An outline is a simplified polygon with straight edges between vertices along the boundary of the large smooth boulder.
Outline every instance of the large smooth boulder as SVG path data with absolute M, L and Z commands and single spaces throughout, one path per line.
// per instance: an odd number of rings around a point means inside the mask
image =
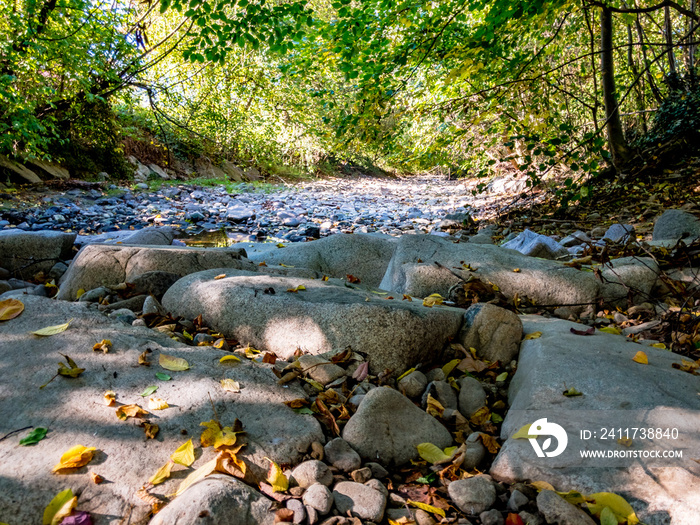
M 55 163 L 42 161 L 37 159 L 26 162 L 34 171 L 39 171 L 46 174 L 51 177 L 58 179 L 62 179 L 66 180 L 70 178 L 70 174 L 68 170 Z
M 4 171 L 15 178 L 19 177 L 21 183 L 41 183 L 42 181 L 40 177 L 33 171 L 25 166 L 14 161 L 3 155 L 0 155 L 0 174 Z
M 592 273 L 579 271 L 556 262 L 525 256 L 518 252 L 496 246 L 461 243 L 456 244 L 432 235 L 406 235 L 401 237 L 379 288 L 420 297 L 425 297 L 433 293 L 439 293 L 446 297 L 450 288 L 461 281 L 449 271 L 435 266 L 435 261 L 467 279 L 471 276 L 497 285 L 505 296 L 535 299 L 537 305 L 593 303 L 598 295 L 598 282 Z M 477 271 L 468 270 L 462 265 L 468 265 Z
M 700 448 L 700 401 L 697 376 L 672 368 L 674 363 L 681 364 L 681 357 L 668 351 L 633 343 L 621 336 L 597 332 L 589 336 L 576 335 L 569 329 L 584 330 L 588 327 L 562 320 L 550 320 L 535 316 L 523 316 L 524 333 L 541 332 L 541 337 L 522 341 L 518 368 L 509 388 L 510 408 L 502 426 L 501 436 L 505 441 L 490 470 L 491 476 L 502 481 L 545 480 L 561 491 L 576 490 L 584 493 L 607 492 L 620 493 L 628 499 L 642 521 L 651 525 L 667 524 L 690 525 L 697 522 L 700 511 L 700 466 L 693 459 Z M 566 433 L 568 444 L 561 454 L 550 457 L 539 457 L 528 439 L 511 439 L 520 428 L 546 418 L 548 423 L 561 426 Z M 644 454 L 661 453 L 680 450 L 682 458 L 644 457 Z M 633 358 L 638 351 L 646 352 L 649 364 L 636 363 Z M 648 428 L 661 429 L 661 435 L 642 437 L 642 432 Z M 570 387 L 584 394 L 576 397 L 566 397 L 562 393 Z M 546 427 L 538 443 L 541 448 L 552 432 Z M 552 437 L 548 451 L 555 452 L 560 439 Z M 633 439 L 629 447 L 617 441 L 621 436 Z M 582 457 L 588 453 L 603 454 L 603 458 Z M 633 452 L 639 457 L 619 457 Z
M 416 406 L 406 397 L 397 391 L 387 387 L 373 389 L 366 394 L 356 413 L 352 416 L 343 429 L 342 437 L 358 452 L 363 459 L 383 464 L 400 466 L 418 457 L 417 445 L 428 442 L 444 449 L 452 444 L 452 437 L 448 430 L 434 418 Z
M 502 245 L 503 248 L 515 250 L 525 255 L 547 259 L 567 258 L 569 254 L 566 248 L 553 239 L 545 235 L 538 234 L 528 229 L 524 229 L 518 236 Z
M 301 243 L 294 243 L 283 248 L 268 249 L 261 251 L 249 249 L 249 258 L 256 263 L 281 264 L 312 269 L 330 277 L 345 278 L 349 274 L 359 279 L 361 283 L 370 286 L 378 286 L 384 275 L 397 243 L 396 238 L 373 234 L 335 234 L 316 241 Z
M 653 241 L 664 240 L 669 240 L 676 241 L 681 238 L 685 238 L 687 242 L 700 237 L 700 220 L 694 215 L 683 210 L 674 209 L 667 210 L 655 221 L 652 237 Z
M 8 270 L 17 277 L 22 278 L 30 277 L 40 271 L 48 272 L 58 261 L 72 258 L 72 247 L 77 234 L 45 230 L 46 231 L 27 232 L 20 230 L 2 230 L 0 234 L 0 266 Z
M 269 464 L 265 456 L 280 464 L 298 464 L 314 441 L 324 442 L 323 431 L 313 416 L 297 414 L 283 402 L 306 397 L 302 388 L 294 384 L 280 386 L 270 368 L 244 359 L 235 368 L 218 363 L 223 351 L 210 347 L 186 346 L 146 327 L 133 327 L 106 317 L 87 305 L 24 295 L 25 311 L 15 319 L 0 323 L 0 353 L 6 374 L 0 385 L 0 417 L 2 434 L 31 425 L 50 429 L 45 439 L 33 446 L 19 447 L 18 442 L 28 431 L 0 440 L 0 456 L 4 459 L 0 481 L 0 508 L 17 523 L 40 523 L 44 508 L 58 492 L 69 487 L 80 496 L 79 509 L 91 512 L 96 525 L 104 525 L 129 514 L 133 522 L 140 522 L 151 507 L 141 503 L 136 493 L 181 444 L 191 438 L 196 446 L 194 469 L 216 456 L 211 447 L 200 448 L 201 423 L 217 418 L 225 425 L 231 425 L 237 417 L 244 426 L 248 445 L 240 452 L 247 464 L 251 483 L 264 480 Z M 77 444 L 98 448 L 94 458 L 88 465 L 64 476 L 50 473 L 62 454 Z M 137 403 L 149 412 L 148 421 L 161 427 L 156 439 L 146 439 L 138 419 L 119 420 L 114 412 L 119 405 Z M 54 376 L 63 353 L 69 355 L 84 372 L 77 378 L 57 377 L 43 389 L 38 388 Z M 176 464 L 171 478 L 155 488 L 155 495 L 173 494 L 189 470 Z M 187 359 L 190 369 L 182 372 L 166 371 L 158 365 L 161 354 Z M 151 384 L 159 388 L 151 397 L 162 397 L 171 407 L 164 410 L 151 410 L 141 393 Z M 66 322 L 74 318 L 66 331 L 43 339 L 29 332 Z M 224 392 L 219 381 L 228 377 L 240 383 L 240 393 Z M 107 354 L 91 351 L 94 343 L 107 338 L 113 343 Z M 117 406 L 106 407 L 102 395 L 109 389 L 116 393 Z M 95 472 L 110 482 L 95 486 L 88 473 Z M 144 351 L 152 366 L 138 366 L 139 357 Z M 164 372 L 173 377 L 169 382 L 156 379 L 155 372 Z
M 463 310 L 441 306 L 429 308 L 416 301 L 411 302 L 378 294 L 359 287 L 347 287 L 336 280 L 327 281 L 268 275 L 241 275 L 215 279 L 217 271 L 207 271 L 187 276 L 173 285 L 163 297 L 162 304 L 171 314 L 191 319 L 201 314 L 210 327 L 245 344 L 249 344 L 258 349 L 271 351 L 285 359 L 291 358 L 298 348 L 308 353 L 319 354 L 348 346 L 367 355 L 372 373 L 381 373 L 387 368 L 398 374 L 420 362 L 427 363 L 439 357 L 445 343 L 459 332 L 462 321 Z
M 220 474 L 213 474 L 197 482 L 166 506 L 150 521 L 148 525 L 200 525 L 204 523 L 208 525 L 273 525 L 275 513 L 270 510 L 274 502 L 267 498 L 251 487 L 233 477 Z
M 168 246 L 140 246 L 95 244 L 83 247 L 75 257 L 61 280 L 58 298 L 65 300 L 75 300 L 79 289 L 87 291 L 102 286 L 114 285 L 132 280 L 142 274 L 152 271 L 164 271 L 183 276 L 211 268 L 231 268 L 255 271 L 257 267 L 243 258 L 246 252 L 236 248 L 224 248 L 210 249 Z

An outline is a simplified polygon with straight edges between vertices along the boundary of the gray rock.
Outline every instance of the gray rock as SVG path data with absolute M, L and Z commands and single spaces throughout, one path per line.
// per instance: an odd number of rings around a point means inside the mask
M 470 434 L 465 442 L 466 448 L 465 457 L 462 466 L 464 470 L 468 471 L 479 466 L 486 455 L 486 447 L 482 444 L 480 433 L 474 432 Z
M 299 357 L 299 363 L 303 372 L 308 375 L 314 380 L 325 386 L 335 380 L 345 376 L 346 374 L 345 370 L 341 367 L 332 363 L 323 357 L 307 354 Z
M 389 495 L 388 490 L 382 482 L 376 479 L 371 479 L 364 483 L 364 485 L 374 489 L 383 494 L 387 499 Z
M 137 231 L 121 240 L 121 244 L 126 245 L 138 245 L 161 246 L 166 246 L 172 244 L 175 233 L 173 229 L 168 227 L 150 227 Z
M 380 492 L 365 485 L 353 482 L 340 482 L 334 487 L 333 494 L 335 506 L 342 515 L 348 515 L 355 516 L 365 520 L 376 522 L 380 522 L 383 517 L 386 505 L 386 497 Z
M 346 440 L 339 437 L 328 442 L 324 447 L 325 459 L 335 467 L 342 471 L 349 472 L 358 469 L 361 465 L 361 458 Z
M 366 462 L 366 466 L 370 468 L 372 472 L 372 477 L 378 479 L 382 479 L 388 477 L 389 473 L 383 466 L 378 463 L 374 462 Z
M 448 486 L 448 492 L 450 497 L 460 510 L 466 514 L 472 516 L 476 516 L 489 509 L 493 506 L 496 500 L 496 491 L 495 486 L 490 477 L 483 475 L 478 475 L 473 477 L 451 482 Z
M 437 367 L 430 370 L 426 373 L 426 378 L 428 382 L 439 381 L 443 381 L 447 379 L 441 367 Z
M 108 304 L 100 304 L 98 307 L 99 311 L 104 312 L 111 312 L 122 309 L 128 309 L 134 312 L 142 310 L 145 301 L 148 296 L 143 295 L 140 295 Z
M 621 224 L 617 223 L 610 226 L 607 230 L 602 239 L 614 243 L 625 243 L 631 240 L 635 240 L 635 230 L 634 226 L 627 224 Z
M 477 410 L 486 405 L 486 394 L 480 382 L 473 377 L 465 376 L 459 380 L 460 389 L 459 396 L 459 410 L 465 418 L 469 419 Z
M 245 179 L 244 172 L 237 166 L 228 160 L 224 160 L 220 168 L 225 172 L 229 179 L 235 182 L 243 182 Z
M 503 517 L 499 511 L 495 509 L 492 509 L 487 511 L 480 513 L 479 517 L 482 525 L 502 525 L 506 522 Z
M 69 477 L 90 483 L 91 497 L 82 499 L 81 509 L 98 516 L 129 516 L 136 522 L 143 522 L 150 509 L 149 505 L 135 505 L 136 493 L 177 448 L 191 437 L 198 441 L 202 428 L 199 423 L 212 419 L 212 400 L 221 423 L 231 425 L 237 417 L 245 426 L 247 446 L 239 453 L 248 466 L 247 481 L 256 483 L 265 479 L 269 465 L 266 456 L 279 464 L 297 464 L 313 442 L 325 439 L 319 424 L 313 417 L 294 413 L 283 402 L 305 397 L 303 391 L 295 384 L 280 386 L 268 367 L 245 360 L 229 372 L 224 370 L 216 358 L 217 350 L 187 346 L 147 328 L 133 327 L 107 317 L 85 303 L 58 301 L 29 295 L 21 297 L 27 311 L 15 319 L 0 324 L 0 350 L 4 365 L 13 370 L 12 377 L 5 377 L 0 385 L 0 418 L 9 430 L 33 425 L 51 428 L 47 439 L 16 454 L 17 442 L 27 433 L 0 441 L 0 456 L 4 457 L 3 472 L 11 472 L 13 476 L 0 475 L 0 507 L 18 523 L 35 523 L 48 502 L 66 486 L 66 476 L 46 475 L 59 460 L 61 454 L 78 443 L 98 449 L 92 463 Z M 169 372 L 175 380 L 161 383 L 157 395 L 170 403 L 172 408 L 152 413 L 149 420 L 160 425 L 159 438 L 146 442 L 137 420 L 121 422 L 115 417 L 115 408 L 103 406 L 102 394 L 107 390 L 116 391 L 118 403 L 137 403 L 148 410 L 147 401 L 139 395 L 145 387 L 154 384 L 160 353 L 186 359 L 192 368 L 185 372 Z M 85 371 L 77 378 L 57 377 L 43 389 L 38 388 L 56 374 L 56 363 L 63 360 L 61 353 L 69 355 Z M 65 322 L 74 318 L 67 331 L 40 339 L 29 332 Z M 218 382 L 222 377 L 232 377 L 246 387 L 235 395 L 224 391 Z M 176 474 L 158 487 L 161 494 L 174 494 L 184 477 Z M 88 469 L 117 482 L 93 485 L 87 476 Z M 112 340 L 112 349 L 106 354 L 89 350 L 101 339 Z M 214 457 L 215 451 L 204 448 L 192 468 L 199 467 Z M 147 350 L 152 366 L 137 366 L 138 356 Z M 17 486 L 33 487 L 17 499 Z M 194 507 L 193 500 L 184 494 L 177 500 Z M 168 524 L 175 523 L 168 511 L 162 519 Z M 55 418 L 56 413 L 71 414 L 71 418 Z
M 317 483 L 308 487 L 303 496 L 302 500 L 305 505 L 314 509 L 321 515 L 325 515 L 329 513 L 333 504 L 333 495 L 327 486 L 323 484 Z
M 651 300 L 651 293 L 656 283 L 660 273 L 658 265 L 653 259 L 644 257 L 625 257 L 612 260 L 602 268 L 603 283 L 601 283 L 601 295 L 605 302 L 608 303 L 626 306 L 628 297 L 631 297 L 632 301 L 637 304 Z
M 254 209 L 244 206 L 239 206 L 230 206 L 227 208 L 226 217 L 229 220 L 235 223 L 245 222 L 250 219 L 255 218 L 256 214 Z
M 264 261 L 268 264 L 283 264 L 315 270 L 330 277 L 345 278 L 349 274 L 359 279 L 361 283 L 368 286 L 377 287 L 382 279 L 397 243 L 394 237 L 366 234 L 336 234 L 313 242 L 295 243 L 284 248 L 264 251 L 249 250 L 249 258 L 256 263 Z
M 416 509 L 414 512 L 414 518 L 417 525 L 434 525 L 437 523 L 428 512 L 424 511 L 421 509 Z
M 309 460 L 300 464 L 292 470 L 291 476 L 301 488 L 307 488 L 316 483 L 320 483 L 329 487 L 333 481 L 333 477 L 332 473 L 326 464 L 321 461 L 315 460 Z
M 42 181 L 40 177 L 33 171 L 25 166 L 14 161 L 3 155 L 0 155 L 0 172 L 4 171 L 16 177 L 19 177 L 21 183 L 41 183 Z
M 508 510 L 513 512 L 517 512 L 530 501 L 527 496 L 518 490 L 516 488 L 511 494 L 508 500 L 507 505 Z
M 112 319 L 118 320 L 126 324 L 131 325 L 136 321 L 136 314 L 131 310 L 127 308 L 122 308 L 111 311 L 108 316 Z
M 447 381 L 433 381 L 428 386 L 422 400 L 422 405 L 425 409 L 428 401 L 428 395 L 430 395 L 440 403 L 446 409 L 458 410 L 458 398 L 456 392 Z
M 89 303 L 100 302 L 106 297 L 113 293 L 111 289 L 103 286 L 86 291 L 77 299 L 81 302 L 87 302 Z
M 148 271 L 131 279 L 129 283 L 132 287 L 132 293 L 139 294 L 152 295 L 159 299 L 181 276 L 176 273 L 164 271 Z
M 294 512 L 293 519 L 293 523 L 297 524 L 301 524 L 306 520 L 307 516 L 304 504 L 300 500 L 296 499 L 289 499 L 286 503 L 286 507 Z
M 174 524 L 191 525 L 202 523 L 204 515 L 206 523 L 214 525 L 272 525 L 274 521 L 274 514 L 268 511 L 272 501 L 239 480 L 230 476 L 219 474 L 213 474 L 194 484 L 160 511 L 149 523 L 149 525 L 170 525 Z
M 145 299 L 143 303 L 142 310 L 143 315 L 155 314 L 160 315 L 165 315 L 166 312 L 158 300 L 154 296 L 149 295 Z
M 343 430 L 343 437 L 364 459 L 378 462 L 384 465 L 401 465 L 418 457 L 416 446 L 421 443 L 430 442 L 442 449 L 452 444 L 452 437 L 447 429 L 434 418 L 414 405 L 410 400 L 395 390 L 383 387 L 370 390 L 357 411 L 350 419 Z
M 566 501 L 554 491 L 548 490 L 542 490 L 538 495 L 536 500 L 538 509 L 544 516 L 547 523 L 561 525 L 595 525 L 595 521 L 581 509 Z
M 42 161 L 37 159 L 26 161 L 26 164 L 36 173 L 41 173 L 53 178 L 67 180 L 70 178 L 70 174 L 68 170 L 55 163 Z
M 49 278 L 54 280 L 58 282 L 60 278 L 67 270 L 69 266 L 65 263 L 60 261 L 55 264 L 52 267 L 49 271 L 48 276 Z
M 693 239 L 700 237 L 700 220 L 692 214 L 682 210 L 675 209 L 673 210 L 666 210 L 655 222 L 652 238 L 654 241 L 663 240 L 671 240 L 676 241 L 684 236 L 686 244 Z
M 428 381 L 424 373 L 417 370 L 400 379 L 398 383 L 398 389 L 410 398 L 416 398 L 421 396 L 426 388 Z
M 305 505 L 305 509 L 307 514 L 307 518 L 309 525 L 314 525 L 319 522 L 318 521 L 319 517 L 318 514 L 319 514 L 317 510 L 311 506 Z M 331 500 L 332 502 L 332 497 Z
M 583 231 L 578 230 L 573 233 L 563 238 L 559 243 L 563 246 L 567 248 L 583 244 L 592 242 L 589 236 Z
M 380 288 L 417 297 L 425 297 L 433 293 L 439 293 L 446 298 L 451 287 L 461 281 L 451 273 L 435 266 L 433 262 L 438 262 L 462 276 L 464 280 L 472 276 L 486 282 L 495 283 L 506 297 L 513 298 L 517 292 L 520 298 L 527 297 L 535 300 L 538 305 L 593 303 L 598 295 L 598 282 L 592 272 L 582 272 L 559 263 L 525 256 L 517 252 L 490 245 L 458 244 L 429 235 L 403 235 L 399 241 Z M 460 269 L 463 263 L 479 270 L 475 272 Z
M 8 281 L 3 280 L 1 281 L 0 282 L 0 294 L 2 294 L 13 289 L 11 285 Z
M 538 234 L 528 229 L 526 229 L 515 238 L 502 245 L 503 248 L 516 250 L 524 255 L 546 259 L 556 259 L 568 256 L 568 252 L 564 246 L 547 236 Z
M 41 271 L 48 273 L 59 260 L 71 259 L 73 244 L 76 237 L 76 233 L 66 233 L 55 231 L 43 231 L 27 232 L 20 230 L 0 230 L 0 265 L 18 277 L 30 276 Z
M 365 483 L 371 479 L 372 479 L 372 470 L 368 467 L 363 467 L 365 468 L 358 469 L 350 473 L 352 480 L 358 483 Z
M 492 236 L 489 234 L 484 234 L 480 233 L 468 238 L 467 242 L 475 244 L 494 244 Z
M 255 266 L 242 258 L 246 252 L 233 248 L 221 248 L 211 249 L 163 246 L 152 246 L 148 247 L 97 244 L 84 246 L 75 257 L 61 280 L 58 299 L 67 300 L 75 300 L 78 289 L 90 290 L 103 286 L 115 285 L 133 280 L 138 276 L 151 271 L 161 271 L 173 273 L 182 276 L 211 268 L 228 268 L 256 270 Z
M 203 313 L 211 328 L 261 350 L 271 351 L 284 359 L 290 359 L 297 347 L 311 354 L 320 354 L 348 346 L 368 354 L 371 374 L 378 374 L 389 368 L 397 375 L 419 362 L 427 362 L 438 358 L 445 342 L 456 334 L 461 323 L 463 310 L 448 307 L 428 308 L 419 303 L 386 298 L 358 289 L 351 289 L 334 280 L 328 281 L 266 275 L 239 275 L 216 280 L 217 270 L 186 276 L 170 288 L 163 298 L 163 306 L 174 315 L 191 318 Z M 296 293 L 287 292 L 301 285 L 306 288 Z
M 621 446 L 615 440 L 581 439 L 579 430 L 589 428 L 595 432 L 602 428 L 642 428 L 646 427 L 677 428 L 682 440 L 633 440 L 633 449 L 638 455 L 669 448 L 682 452 L 684 458 L 700 448 L 700 426 L 696 416 L 700 411 L 700 398 L 697 394 L 697 378 L 672 367 L 672 363 L 680 363 L 680 357 L 670 352 L 631 343 L 626 337 L 596 332 L 593 336 L 581 337 L 570 332 L 570 327 L 584 331 L 587 327 L 563 320 L 549 320 L 534 316 L 523 316 L 525 333 L 542 332 L 540 338 L 523 341 L 517 370 L 509 386 L 509 410 L 501 429 L 501 438 L 505 441 L 490 470 L 495 479 L 509 483 L 522 480 L 545 479 L 556 487 L 566 487 L 588 493 L 603 492 L 624 493 L 642 521 L 651 525 L 667 524 L 669 519 L 675 524 L 691 525 L 700 513 L 700 504 L 690 495 L 700 492 L 700 466 L 691 461 L 647 458 L 582 458 L 582 452 L 591 451 L 602 454 L 618 454 Z M 521 428 L 544 417 L 566 429 L 568 445 L 559 456 L 538 459 L 528 440 L 507 439 Z M 639 349 L 648 355 L 649 365 L 639 365 L 631 360 Z M 563 399 L 564 386 L 577 388 L 584 396 Z M 558 445 L 558 439 L 552 439 L 552 445 Z
M 538 515 L 534 515 L 530 513 L 525 511 L 518 512 L 518 514 L 523 521 L 524 525 L 543 525 L 544 523 L 543 519 Z
M 460 333 L 459 340 L 465 348 L 476 348 L 478 356 L 490 362 L 498 361 L 502 364 L 507 364 L 517 356 L 522 335 L 522 324 L 516 314 L 508 310 L 491 304 L 479 303 L 472 305 L 464 314 L 464 324 Z

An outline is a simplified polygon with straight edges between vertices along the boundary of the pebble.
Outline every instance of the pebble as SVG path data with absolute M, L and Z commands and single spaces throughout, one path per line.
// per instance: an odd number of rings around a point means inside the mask
M 329 513 L 333 504 L 333 495 L 327 486 L 319 483 L 316 483 L 308 487 L 302 498 L 303 503 L 307 506 L 313 508 L 322 515 Z
M 518 490 L 516 488 L 511 494 L 508 501 L 507 506 L 508 510 L 515 512 L 518 512 L 519 509 L 527 504 L 529 500 L 527 496 Z
M 330 486 L 333 481 L 333 475 L 328 466 L 321 461 L 315 460 L 310 460 L 301 463 L 291 471 L 291 475 L 300 487 L 307 488 L 316 483 L 319 483 L 326 486 Z
M 328 442 L 324 447 L 326 460 L 338 469 L 346 472 L 350 472 L 358 469 L 361 465 L 361 459 L 358 453 L 343 439 L 338 437 Z
M 466 514 L 472 516 L 478 515 L 492 507 L 496 500 L 496 490 L 493 482 L 490 477 L 483 475 L 478 475 L 473 477 L 452 482 L 448 487 L 448 492 L 451 498 L 460 510 Z
M 304 504 L 300 500 L 296 499 L 289 499 L 286 503 L 286 507 L 294 512 L 293 519 L 293 524 L 299 524 L 303 523 L 307 519 L 307 515 Z
M 333 493 L 334 502 L 337 509 L 341 515 L 350 515 L 378 523 L 382 520 L 384 513 L 387 499 L 384 494 L 368 486 L 353 482 L 340 482 L 335 487 Z
M 573 505 L 565 500 L 555 492 L 550 490 L 542 490 L 537 497 L 536 501 L 538 509 L 544 516 L 547 523 L 556 523 L 560 525 L 595 525 L 595 521 L 581 509 Z
M 482 525 L 504 525 L 504 519 L 500 512 L 495 509 L 491 509 L 491 510 L 480 513 L 479 518 L 481 521 Z

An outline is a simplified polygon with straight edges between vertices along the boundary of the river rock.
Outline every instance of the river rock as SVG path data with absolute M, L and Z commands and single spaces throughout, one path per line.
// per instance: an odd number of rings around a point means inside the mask
M 19 178 L 20 183 L 26 184 L 27 183 L 41 183 L 42 181 L 40 177 L 33 171 L 25 166 L 14 161 L 3 155 L 0 155 L 0 173 L 4 171 L 6 173 L 10 175 L 14 178 Z
M 522 323 L 516 314 L 510 311 L 492 304 L 477 303 L 468 308 L 464 317 L 465 321 L 459 336 L 460 343 L 466 348 L 474 347 L 481 358 L 492 362 L 499 361 L 503 365 L 507 364 L 517 356 L 522 335 Z
M 18 277 L 25 278 L 31 276 L 40 271 L 49 272 L 54 265 L 61 260 L 66 260 L 72 257 L 72 249 L 76 234 L 48 230 L 32 232 L 27 232 L 20 230 L 1 230 L 0 235 L 0 266 L 6 269 Z
M 331 511 L 333 503 L 333 495 L 329 489 L 325 484 L 315 483 L 308 487 L 302 498 L 304 504 L 315 509 L 322 515 L 326 515 Z
M 171 245 L 175 235 L 174 229 L 167 227 L 152 227 L 150 228 L 146 228 L 136 231 L 125 237 L 121 238 L 120 243 L 124 245 L 166 246 Z
M 402 465 L 418 457 L 416 446 L 421 443 L 430 442 L 442 449 L 452 444 L 452 437 L 447 429 L 434 418 L 416 406 L 407 398 L 397 391 L 390 388 L 383 387 L 374 389 L 367 393 L 357 412 L 350 418 L 343 430 L 342 436 L 365 460 L 374 461 L 384 465 Z
M 550 490 L 542 490 L 538 495 L 536 500 L 538 509 L 545 517 L 547 523 L 555 523 L 559 525 L 595 525 L 595 521 L 583 510 L 566 501 L 554 491 Z
M 503 248 L 516 250 L 524 255 L 546 259 L 556 259 L 569 256 L 566 248 L 550 237 L 532 232 L 530 229 L 526 229 L 515 238 L 503 244 Z
M 422 396 L 423 393 L 428 383 L 426 376 L 422 372 L 415 370 L 398 381 L 398 389 L 410 398 L 416 398 Z
M 475 516 L 489 509 L 496 502 L 496 491 L 494 483 L 489 476 L 483 475 L 478 475 L 473 477 L 451 482 L 448 486 L 448 492 L 450 497 L 460 510 L 466 514 L 471 516 Z
M 348 472 L 358 469 L 361 465 L 361 459 L 357 452 L 353 449 L 347 441 L 339 437 L 328 442 L 324 447 L 325 459 L 336 468 L 343 471 Z
M 681 238 L 685 238 L 685 242 L 688 243 L 692 240 L 700 237 L 700 220 L 694 215 L 686 211 L 675 209 L 667 210 L 655 221 L 652 237 L 653 241 L 666 240 L 676 241 Z
M 300 464 L 292 470 L 291 476 L 296 481 L 297 485 L 303 488 L 307 488 L 315 483 L 319 483 L 326 486 L 330 486 L 333 481 L 333 476 L 327 465 L 321 461 L 315 460 L 309 460 Z
M 445 342 L 457 333 L 461 324 L 462 310 L 448 307 L 427 308 L 418 302 L 403 301 L 399 298 L 389 298 L 359 288 L 353 289 L 336 282 L 267 275 L 237 276 L 215 279 L 216 271 L 207 271 L 185 277 L 168 290 L 162 301 L 164 308 L 174 315 L 192 319 L 202 314 L 211 328 L 261 350 L 272 351 L 285 360 L 291 357 L 297 348 L 314 355 L 349 346 L 368 354 L 371 373 L 376 374 L 389 368 L 397 375 L 419 362 L 427 363 L 438 358 Z
M 603 241 L 608 241 L 614 243 L 624 243 L 635 239 L 635 229 L 633 225 L 625 224 L 616 223 L 618 224 L 613 224 L 608 228 L 603 237 Z
M 243 259 L 245 252 L 235 248 L 223 248 L 213 249 L 161 246 L 133 246 L 96 244 L 83 247 L 75 257 L 61 280 L 58 298 L 65 300 L 75 300 L 79 289 L 88 290 L 107 285 L 113 285 L 134 280 L 138 276 L 151 271 L 165 271 L 181 276 L 211 268 L 230 268 L 256 271 L 257 267 Z
M 336 509 L 343 515 L 350 515 L 378 523 L 382 520 L 386 505 L 386 496 L 382 493 L 372 488 L 362 484 L 354 482 L 341 482 L 335 485 L 333 492 L 333 496 Z
M 480 382 L 475 377 L 465 376 L 459 380 L 460 389 L 459 396 L 459 410 L 465 418 L 469 419 L 476 411 L 486 405 L 486 394 Z
M 608 264 L 604 265 L 601 272 L 603 281 L 600 286 L 602 299 L 607 303 L 626 306 L 628 298 L 636 305 L 650 300 L 652 290 L 656 284 L 660 273 L 659 265 L 653 259 L 646 257 L 624 257 L 611 260 Z

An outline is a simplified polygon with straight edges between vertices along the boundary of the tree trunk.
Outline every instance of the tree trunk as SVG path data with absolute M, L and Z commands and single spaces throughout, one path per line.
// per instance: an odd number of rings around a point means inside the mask
M 695 66 L 695 59 L 696 45 L 691 43 L 688 47 L 688 61 L 687 68 L 690 73 L 693 74 L 693 70 Z M 690 38 L 691 42 L 695 41 L 697 37 L 693 32 L 695 28 L 695 21 L 693 18 L 689 18 L 689 33 L 691 34 Z M 697 6 L 696 4 L 696 0 L 690 0 L 690 9 L 693 14 L 695 14 Z
M 673 43 L 672 26 L 670 13 L 670 9 L 667 5 L 664 9 L 664 30 L 667 49 L 667 54 L 669 66 L 669 71 L 670 75 L 675 76 L 677 73 L 676 61 L 673 49 Z
M 616 90 L 614 73 L 612 12 L 606 7 L 601 7 L 601 22 L 601 86 L 603 94 L 606 117 L 606 128 L 609 148 L 612 156 L 613 165 L 619 170 L 631 159 L 631 152 L 624 135 L 619 108 L 616 98 Z

